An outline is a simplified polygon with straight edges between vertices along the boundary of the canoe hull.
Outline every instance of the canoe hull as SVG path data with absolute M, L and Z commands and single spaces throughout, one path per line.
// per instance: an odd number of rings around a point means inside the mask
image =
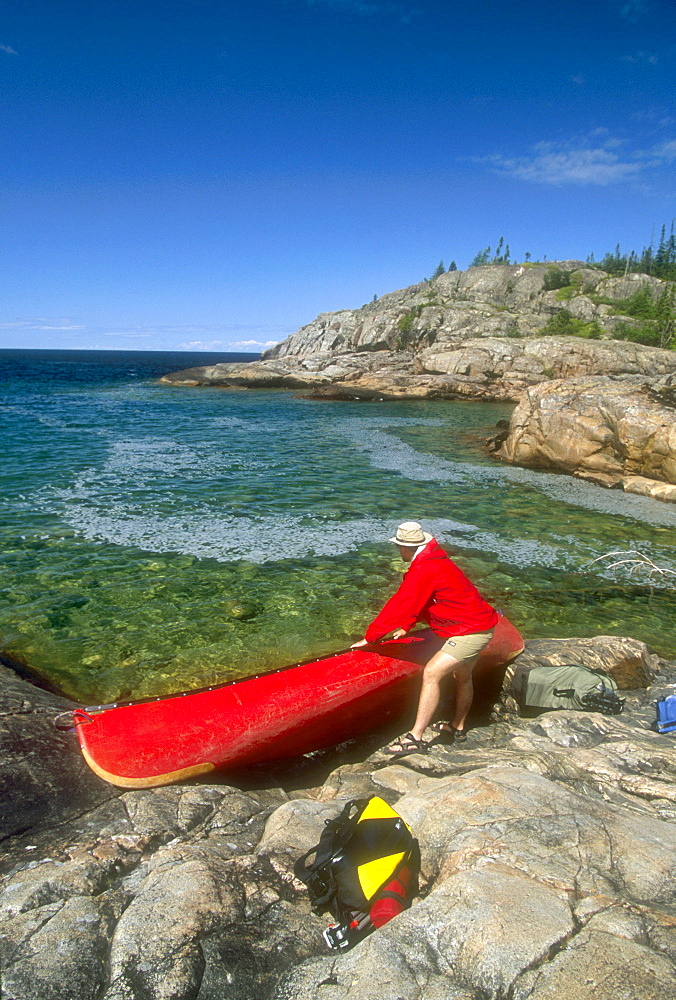
M 188 692 L 154 700 L 74 712 L 74 720 L 84 759 L 99 776 L 120 787 L 150 787 L 187 779 L 219 768 L 258 764 L 293 757 L 363 735 L 410 711 L 415 704 L 422 666 L 439 644 L 428 631 L 383 644 L 342 652 L 329 657 L 200 691 Z M 503 616 L 491 642 L 482 653 L 477 670 L 489 671 L 515 657 L 524 646 L 520 634 Z

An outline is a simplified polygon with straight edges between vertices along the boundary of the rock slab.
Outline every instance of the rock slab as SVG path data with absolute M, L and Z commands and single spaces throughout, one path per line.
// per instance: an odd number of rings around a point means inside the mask
M 676 408 L 661 401 L 676 385 L 676 377 L 670 376 L 649 381 L 632 375 L 618 378 L 585 376 L 551 381 L 528 389 L 511 417 L 508 436 L 495 456 L 511 463 L 574 472 L 586 471 L 616 478 L 618 483 L 626 480 L 636 493 L 635 477 L 671 484 L 676 484 Z M 668 489 L 663 498 L 670 499 Z

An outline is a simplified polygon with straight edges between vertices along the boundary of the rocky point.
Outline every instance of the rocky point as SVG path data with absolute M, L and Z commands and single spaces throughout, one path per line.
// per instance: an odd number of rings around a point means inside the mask
M 264 354 L 260 361 L 247 364 L 219 364 L 168 374 L 160 381 L 170 385 L 246 388 L 289 388 L 316 399 L 371 401 L 416 398 L 509 401 L 518 403 L 508 432 L 492 443 L 491 450 L 504 461 L 574 473 L 605 486 L 616 486 L 664 501 L 676 501 L 674 406 L 675 351 L 614 338 L 635 321 L 620 310 L 638 291 L 656 301 L 670 284 L 640 273 L 616 278 L 576 260 L 536 265 L 491 265 L 443 274 L 434 280 L 389 294 L 358 309 L 324 314 Z M 549 335 L 548 323 L 565 309 L 581 335 Z

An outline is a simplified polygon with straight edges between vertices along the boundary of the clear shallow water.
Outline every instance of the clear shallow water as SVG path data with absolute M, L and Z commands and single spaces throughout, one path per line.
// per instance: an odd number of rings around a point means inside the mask
M 201 686 L 344 647 L 362 635 L 366 623 L 397 584 L 402 567 L 386 540 L 401 519 L 422 518 L 493 602 L 504 610 L 528 637 L 607 634 L 641 637 L 664 655 L 676 655 L 676 600 L 673 589 L 649 589 L 638 579 L 616 582 L 601 565 L 583 566 L 610 549 L 639 549 L 661 565 L 675 568 L 676 510 L 671 506 L 599 488 L 565 477 L 500 466 L 484 455 L 480 444 L 511 406 L 458 402 L 335 403 L 294 399 L 292 393 L 175 388 L 156 384 L 158 374 L 214 360 L 207 355 L 100 352 L 4 352 L 0 353 L 0 432 L 3 438 L 0 610 L 0 649 L 43 674 L 70 696 L 89 703 Z

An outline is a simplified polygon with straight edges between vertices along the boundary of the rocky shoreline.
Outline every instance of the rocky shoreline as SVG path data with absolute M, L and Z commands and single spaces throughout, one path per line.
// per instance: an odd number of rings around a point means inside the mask
M 160 379 L 161 384 L 190 387 L 214 387 L 234 389 L 293 389 L 310 398 L 328 398 L 349 400 L 444 399 L 473 399 L 487 401 L 517 402 L 528 388 L 554 379 L 581 376 L 621 377 L 631 375 L 644 379 L 667 378 L 676 374 L 676 353 L 624 342 L 588 342 L 575 337 L 552 337 L 516 341 L 494 338 L 466 341 L 455 349 L 420 355 L 407 351 L 381 351 L 337 355 L 313 354 L 296 358 L 266 358 L 257 362 L 218 364 L 169 373 Z
M 309 399 L 337 400 L 467 399 L 518 403 L 507 433 L 491 449 L 503 461 L 579 475 L 605 487 L 618 487 L 663 501 L 676 502 L 676 352 L 613 338 L 632 318 L 617 312 L 638 293 L 658 299 L 668 284 L 645 275 L 628 274 L 620 280 L 571 260 L 550 265 L 489 266 L 444 274 L 433 281 L 386 295 L 360 309 L 324 314 L 252 363 L 211 365 L 168 374 L 160 380 L 165 385 L 241 389 L 293 389 Z M 581 336 L 542 335 L 552 318 L 564 311 L 579 326 Z M 550 290 L 552 275 L 569 284 Z M 630 412 L 630 419 L 622 417 L 622 405 Z
M 578 662 L 612 674 L 628 700 L 621 716 L 556 710 L 528 720 L 515 714 L 509 671 L 491 723 L 475 726 L 463 747 L 443 746 L 393 762 L 382 753 L 390 734 L 264 770 L 163 788 L 123 791 L 102 783 L 85 766 L 73 735 L 56 731 L 52 718 L 70 706 L 0 666 L 2 839 L 0 917 L 0 964 L 3 996 L 15 1000 L 281 1000 L 286 997 L 367 1000 L 389 996 L 409 1000 L 503 1000 L 656 998 L 670 995 L 676 971 L 676 740 L 651 731 L 655 698 L 674 692 L 676 662 L 663 661 L 635 639 L 598 638 L 530 641 L 519 659 L 532 665 Z M 347 799 L 378 793 L 397 808 L 412 827 L 422 851 L 422 890 L 413 907 L 346 954 L 328 953 L 320 933 L 329 919 L 312 915 L 304 888 L 293 876 L 293 861 L 317 841 L 325 819 L 335 816 Z

